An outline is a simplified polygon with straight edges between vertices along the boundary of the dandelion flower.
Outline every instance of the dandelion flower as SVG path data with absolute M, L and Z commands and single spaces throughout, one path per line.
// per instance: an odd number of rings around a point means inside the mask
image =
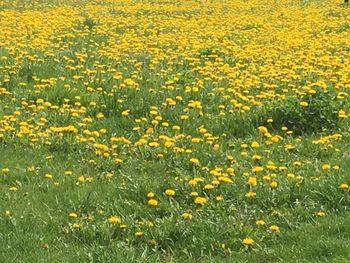
M 196 197 L 194 201 L 196 205 L 197 204 L 200 204 L 201 205 L 207 202 L 207 199 L 203 197 Z
M 252 198 L 256 196 L 256 193 L 251 191 L 248 192 L 244 195 L 248 198 Z
M 181 215 L 183 219 L 191 219 L 192 218 L 192 214 L 187 212 L 185 212 Z
M 175 191 L 172 189 L 167 189 L 166 191 L 165 189 L 165 194 L 168 196 L 174 196 L 175 195 Z
M 303 101 L 301 103 L 300 101 L 300 106 L 304 107 L 308 107 L 309 104 L 307 103 L 309 102 Z
M 272 225 L 268 228 L 273 232 L 279 232 L 279 227 L 276 225 Z
M 117 223 L 120 223 L 121 220 L 119 216 L 113 215 L 108 218 L 108 222 L 113 225 Z
M 149 205 L 153 206 L 157 206 L 158 205 L 158 201 L 154 199 L 150 199 L 148 202 Z
M 243 239 L 242 242 L 244 245 L 249 246 L 253 245 L 254 244 L 254 240 L 250 237 L 247 237 Z
M 349 185 L 345 183 L 342 183 L 340 186 L 341 189 L 348 189 L 349 187 Z
M 77 218 L 78 217 L 77 213 L 73 212 L 71 212 L 70 214 L 69 212 L 69 217 L 73 218 Z

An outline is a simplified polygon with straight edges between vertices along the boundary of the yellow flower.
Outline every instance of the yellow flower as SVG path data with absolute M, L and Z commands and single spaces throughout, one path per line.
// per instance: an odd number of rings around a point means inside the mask
M 296 148 L 294 146 L 290 144 L 286 144 L 285 147 L 286 150 L 292 150 Z
M 259 155 L 253 155 L 252 158 L 254 160 L 260 160 L 261 158 L 261 156 Z
M 337 95 L 337 99 L 340 99 L 341 100 L 345 98 L 348 94 L 344 92 L 339 92 Z
M 158 147 L 159 145 L 159 143 L 154 141 L 152 142 L 150 142 L 149 145 L 151 147 Z
M 234 168 L 230 167 L 228 169 L 227 167 L 227 171 L 226 169 L 227 173 L 228 173 L 232 175 L 233 175 L 235 171 Z
M 199 159 L 193 157 L 193 158 L 190 159 L 190 162 L 194 164 L 198 164 L 199 163 Z
M 113 224 L 120 223 L 121 220 L 119 216 L 113 215 L 109 217 L 108 220 L 109 223 L 115 225 Z
M 268 129 L 264 126 L 259 126 L 258 129 L 262 134 L 264 134 L 268 133 Z
M 243 106 L 242 109 L 244 111 L 249 111 L 250 109 L 250 107 L 248 106 Z
M 307 103 L 309 102 L 304 101 L 300 102 L 300 106 L 305 107 L 306 107 L 310 104 Z
M 251 147 L 254 148 L 258 148 L 260 146 L 258 142 L 255 141 L 251 143 Z
M 109 178 L 113 177 L 113 173 L 107 172 L 105 176 L 108 178 Z
M 321 211 L 320 210 L 317 214 L 317 216 L 322 217 L 323 217 L 327 214 L 325 212 Z
M 187 212 L 185 212 L 182 214 L 182 218 L 185 219 L 191 219 L 192 218 L 192 214 Z
M 137 237 L 140 237 L 144 235 L 145 234 L 141 231 L 139 231 L 135 233 L 136 238 Z
M 232 180 L 232 179 L 227 176 L 221 176 L 217 179 L 219 179 L 219 182 L 230 183 L 234 182 Z M 214 184 L 214 180 L 212 183 Z
M 242 242 L 244 245 L 250 246 L 254 244 L 254 240 L 250 237 L 247 237 L 243 239 Z
M 214 185 L 210 184 L 206 184 L 204 187 L 205 190 L 210 190 L 214 188 Z
M 17 191 L 17 187 L 15 186 L 13 186 L 9 188 L 9 190 L 15 192 L 13 191 Z
M 346 118 L 347 116 L 346 112 L 343 110 L 339 110 L 338 113 L 338 117 L 341 118 Z
M 99 119 L 100 119 L 104 118 L 104 114 L 101 112 L 100 112 L 95 116 Z
M 201 205 L 207 202 L 207 199 L 203 197 L 196 197 L 194 201 L 196 205 L 197 204 L 200 204 Z
M 129 115 L 130 111 L 129 109 L 122 111 L 121 115 L 126 117 L 127 116 Z
M 33 165 L 28 167 L 27 166 L 27 171 L 30 172 L 31 172 L 35 171 L 35 167 Z
M 257 184 L 257 178 L 255 177 L 249 177 L 248 180 L 248 184 L 251 186 L 256 186 Z
M 168 196 L 174 196 L 175 195 L 175 191 L 172 189 L 167 189 L 166 191 L 165 189 L 165 194 Z
M 52 179 L 54 177 L 50 174 L 45 174 L 45 178 L 50 179 Z
M 341 189 L 348 189 L 349 187 L 349 185 L 345 183 L 342 183 L 340 186 Z
M 123 162 L 123 160 L 119 158 L 117 158 L 114 160 L 116 164 L 124 163 Z
M 256 193 L 251 191 L 248 192 L 244 195 L 248 198 L 252 198 L 256 196 Z
M 2 168 L 1 172 L 2 171 L 3 173 L 7 173 L 11 170 L 8 168 Z
M 260 172 L 264 170 L 265 169 L 261 166 L 256 166 L 252 168 L 252 172 Z
M 272 225 L 268 228 L 273 232 L 279 232 L 279 227 L 276 225 Z
M 273 181 L 270 183 L 270 187 L 273 188 L 277 188 L 278 184 L 277 181 Z
M 330 164 L 323 164 L 322 167 L 323 171 L 324 169 L 325 171 L 330 169 L 331 168 Z
M 193 179 L 189 180 L 188 183 L 189 185 L 193 185 L 197 184 L 197 181 Z
M 301 166 L 302 164 L 302 162 L 298 161 L 294 161 L 293 164 L 295 166 Z
M 42 244 L 42 246 L 43 249 L 48 249 L 49 247 L 50 246 L 46 243 Z M 74 226 L 74 225 L 73 224 L 73 226 Z
M 218 202 L 223 200 L 225 198 L 221 195 L 215 197 L 216 201 L 218 201 Z
M 73 212 L 71 212 L 70 214 L 69 212 L 69 217 L 73 218 L 77 218 L 78 217 L 77 213 Z
M 260 226 L 261 225 L 265 225 L 265 221 L 263 220 L 258 220 L 254 223 L 257 223 L 255 224 Z
M 150 199 L 149 201 L 148 199 L 148 204 L 152 206 L 157 206 L 158 202 L 158 201 L 154 199 Z
M 234 163 L 236 161 L 234 156 L 230 155 L 228 155 L 227 158 L 230 162 Z M 234 172 L 234 169 L 234 168 L 229 168 L 228 167 L 227 171 L 229 173 Z M 231 172 L 229 171 L 228 169 L 232 169 Z
M 147 197 L 150 198 L 152 198 L 156 195 L 152 192 L 148 192 L 150 193 L 147 193 Z
M 80 176 L 79 178 L 78 176 L 78 182 L 80 183 L 84 183 L 85 181 L 85 177 L 84 176 Z
M 198 192 L 196 192 L 194 191 L 190 193 L 190 196 L 194 197 L 198 196 Z

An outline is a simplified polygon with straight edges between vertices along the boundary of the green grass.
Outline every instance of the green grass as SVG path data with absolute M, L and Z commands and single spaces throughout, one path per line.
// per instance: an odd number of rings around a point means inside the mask
M 72 262 L 76 261 L 83 262 L 193 262 L 237 262 L 348 262 L 350 255 L 350 241 L 349 237 L 350 229 L 349 225 L 350 213 L 342 210 L 340 214 L 333 214 L 312 223 L 304 223 L 293 230 L 286 230 L 283 234 L 283 238 L 277 237 L 272 241 L 262 242 L 261 247 L 257 251 L 225 252 L 220 256 L 210 255 L 200 256 L 193 258 L 190 251 L 191 243 L 188 244 L 187 252 L 174 250 L 172 255 L 155 255 L 152 248 L 135 248 L 112 241 L 101 244 L 97 241 L 85 242 L 77 236 L 69 242 L 64 238 L 53 238 L 60 233 L 54 221 L 47 218 L 40 218 L 37 213 L 31 214 L 29 218 L 11 222 L 2 222 L 0 241 L 4 244 L 0 258 L 2 262 Z M 49 244 L 49 249 L 41 248 L 45 243 Z M 35 234 L 30 230 L 36 228 Z
M 1 262 L 40 262 L 45 259 L 54 262 L 116 262 L 161 262 L 165 261 L 182 262 L 206 261 L 211 262 L 233 261 L 240 262 L 346 262 L 349 258 L 349 237 L 350 229 L 347 223 L 350 218 L 348 210 L 349 198 L 332 187 L 334 178 L 324 179 L 319 183 L 308 182 L 304 185 L 295 188 L 292 194 L 285 196 L 286 190 L 275 196 L 267 193 L 266 197 L 250 204 L 248 211 L 246 201 L 241 196 L 239 189 L 221 189 L 226 198 L 224 206 L 210 206 L 206 212 L 199 213 L 191 222 L 181 222 L 177 215 L 187 203 L 179 200 L 172 202 L 167 206 L 161 205 L 155 212 L 153 208 L 144 209 L 143 201 L 149 189 L 158 192 L 173 184 L 174 188 L 180 188 L 170 179 L 177 174 L 171 171 L 175 167 L 163 161 L 150 162 L 138 160 L 128 162 L 115 171 L 115 176 L 107 181 L 99 170 L 102 164 L 88 165 L 81 162 L 71 163 L 72 159 L 89 160 L 88 154 L 75 151 L 70 144 L 65 152 L 54 149 L 50 146 L 43 147 L 38 155 L 38 150 L 28 147 L 9 148 L 3 145 L 0 149 L 2 167 L 12 167 L 11 172 L 2 175 L 1 184 L 10 186 L 17 185 L 18 189 L 14 194 L 2 187 L 0 211 L 11 210 L 11 216 L 1 218 L 0 242 L 7 245 L 2 247 Z M 268 239 L 262 237 L 257 246 L 248 251 L 242 251 L 238 239 L 255 230 L 243 227 L 237 227 L 236 223 L 253 220 L 261 213 L 255 210 L 263 208 L 269 210 L 277 209 L 281 215 L 279 221 L 282 228 L 281 233 L 274 234 Z M 159 218 L 155 221 L 156 227 L 145 229 L 148 241 L 142 237 L 139 241 L 125 241 L 130 237 L 116 228 L 108 226 L 104 221 L 105 214 L 120 214 L 123 218 L 123 222 L 129 225 L 136 219 Z M 94 221 L 82 220 L 83 229 L 64 234 L 64 230 L 70 223 L 67 214 L 72 211 L 78 211 L 82 218 L 88 215 L 94 216 Z M 95 181 L 76 187 L 77 177 L 81 175 L 93 175 Z M 319 207 L 328 212 L 325 218 L 310 215 L 310 211 L 318 211 Z M 323 157 L 334 161 L 342 155 L 334 154 Z M 37 167 L 35 172 L 28 172 L 24 168 L 33 165 Z M 53 180 L 43 179 L 45 173 L 52 173 Z M 74 170 L 74 175 L 68 176 L 63 174 L 65 170 Z M 336 181 L 342 182 L 348 176 L 340 174 Z M 303 148 L 305 156 L 313 157 L 308 152 L 306 143 Z M 98 210 L 104 210 L 104 215 L 99 215 Z M 349 166 L 345 163 L 344 170 L 348 170 Z M 48 244 L 49 248 L 43 248 L 43 244 Z M 221 244 L 225 244 L 225 249 L 220 248 Z M 214 244 L 211 236 L 216 236 Z M 46 156 L 53 156 L 48 161 Z M 271 221 L 277 220 L 270 216 Z M 341 146 L 347 148 L 348 144 Z M 157 174 L 163 174 L 160 178 Z

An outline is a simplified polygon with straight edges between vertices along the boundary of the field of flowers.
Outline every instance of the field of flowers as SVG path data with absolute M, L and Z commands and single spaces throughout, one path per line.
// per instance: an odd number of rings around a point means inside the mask
M 0 0 L 0 262 L 196 262 L 350 262 L 350 8 L 340 1 L 244 0 L 90 0 Z

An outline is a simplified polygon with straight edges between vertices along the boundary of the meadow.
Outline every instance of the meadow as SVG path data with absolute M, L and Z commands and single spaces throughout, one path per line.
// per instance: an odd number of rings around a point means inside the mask
M 350 262 L 350 7 L 336 0 L 210 0 L 90 0 L 0 0 L 0 262 L 338 262 Z

